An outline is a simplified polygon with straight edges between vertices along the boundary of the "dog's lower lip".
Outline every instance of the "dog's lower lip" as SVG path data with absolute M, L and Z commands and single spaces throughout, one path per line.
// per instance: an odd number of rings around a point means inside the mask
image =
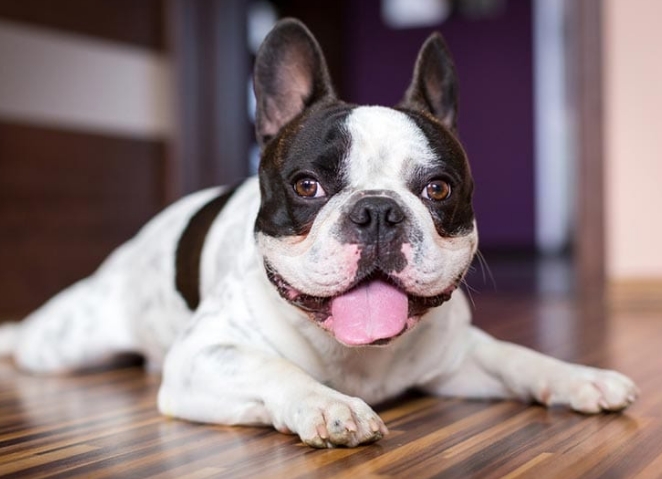
M 267 268 L 267 276 L 277 289 L 280 295 L 290 303 L 307 313 L 311 314 L 316 321 L 321 322 L 325 321 L 330 314 L 330 304 L 334 297 L 347 293 L 368 281 L 380 280 L 388 282 L 405 292 L 409 300 L 409 317 L 421 316 L 430 309 L 439 306 L 449 300 L 455 286 L 450 287 L 445 291 L 437 295 L 428 297 L 412 295 L 405 290 L 397 279 L 380 272 L 374 272 L 364 275 L 344 291 L 333 296 L 324 297 L 308 295 L 299 291 L 294 288 L 271 268 Z

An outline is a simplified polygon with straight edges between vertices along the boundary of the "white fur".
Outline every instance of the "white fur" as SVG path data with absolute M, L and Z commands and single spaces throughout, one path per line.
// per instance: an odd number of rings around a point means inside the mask
M 347 119 L 346 126 L 351 138 L 351 147 L 347 157 L 348 168 L 346 175 L 349 185 L 358 190 L 374 190 L 385 189 L 397 191 L 407 190 L 406 183 L 416 166 L 424 167 L 433 165 L 436 156 L 431 149 L 424 134 L 406 114 L 393 109 L 380 106 L 362 106 L 353 110 Z
M 403 180 L 410 168 L 402 163 L 428 161 L 430 152 L 423 138 L 403 115 L 384 108 L 356 109 L 347 123 L 353 138 L 360 138 L 348 155 L 350 189 L 335 196 L 321 212 L 308 236 L 278 240 L 258 233 L 256 244 L 253 227 L 260 200 L 257 179 L 249 179 L 232 197 L 211 228 L 202 255 L 201 305 L 192 314 L 174 286 L 174 256 L 178 239 L 191 216 L 221 190 L 208 190 L 186 197 L 157 216 L 137 236 L 113 253 L 94 275 L 65 290 L 27 318 L 20 326 L 0 329 L 0 346 L 15 338 L 14 357 L 19 366 L 32 372 L 62 372 L 101 362 L 120 351 L 142 352 L 154 366 L 163 366 L 163 378 L 158 399 L 159 409 L 165 414 L 192 420 L 228 424 L 263 424 L 298 434 L 305 443 L 319 447 L 360 444 L 380 439 L 388 430 L 369 406 L 395 396 L 414 386 L 436 394 L 476 397 L 516 397 L 551 404 L 563 404 L 584 412 L 621 409 L 633 401 L 637 390 L 631 381 L 620 374 L 563 363 L 512 344 L 499 342 L 470 326 L 470 310 L 461 291 L 456 291 L 448 302 L 424 315 L 419 326 L 384 347 L 349 348 L 337 342 L 299 310 L 282 299 L 266 277 L 261 251 L 300 290 L 314 294 L 342 291 L 355 266 L 355 249 L 336 240 L 341 207 L 363 188 L 389 189 L 425 240 L 403 251 L 410 262 L 399 277 L 407 287 L 425 294 L 443 290 L 453 275 L 467 267 L 476 247 L 476 230 L 462 238 L 440 239 L 421 201 L 404 187 Z

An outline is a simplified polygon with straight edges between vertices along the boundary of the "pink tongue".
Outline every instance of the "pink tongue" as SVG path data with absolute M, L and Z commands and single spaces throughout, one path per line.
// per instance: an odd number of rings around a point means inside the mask
M 395 287 L 383 281 L 375 280 L 354 289 L 333 299 L 331 305 L 332 320 L 330 326 L 338 340 L 348 345 L 360 345 L 369 344 L 379 339 L 390 338 L 400 333 L 405 327 L 408 316 L 408 298 L 404 293 Z

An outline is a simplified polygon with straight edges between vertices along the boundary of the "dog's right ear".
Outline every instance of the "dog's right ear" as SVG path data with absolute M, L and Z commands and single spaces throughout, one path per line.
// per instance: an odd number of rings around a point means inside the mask
M 279 21 L 264 41 L 258 52 L 255 64 L 253 81 L 257 105 L 256 110 L 256 132 L 257 140 L 261 148 L 283 127 L 307 108 L 320 101 L 334 99 L 335 95 L 330 79 L 325 60 L 317 41 L 303 23 L 295 19 L 286 19 Z
M 415 65 L 414 76 L 402 102 L 398 106 L 416 110 L 425 111 L 431 114 L 454 133 L 457 129 L 457 96 L 458 84 L 455 66 L 450 53 L 441 35 L 437 32 L 431 35 L 425 42 L 420 51 Z

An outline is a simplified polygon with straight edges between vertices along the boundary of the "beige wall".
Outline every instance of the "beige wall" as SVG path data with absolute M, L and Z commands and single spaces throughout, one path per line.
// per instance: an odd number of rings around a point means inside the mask
M 169 136 L 173 126 L 171 102 L 172 92 L 170 63 L 165 55 L 145 48 L 3 20 L 0 20 L 0 119 L 37 125 L 149 139 L 161 139 Z
M 605 0 L 605 114 L 607 272 L 610 282 L 636 280 L 662 280 L 662 25 L 662 0 Z

